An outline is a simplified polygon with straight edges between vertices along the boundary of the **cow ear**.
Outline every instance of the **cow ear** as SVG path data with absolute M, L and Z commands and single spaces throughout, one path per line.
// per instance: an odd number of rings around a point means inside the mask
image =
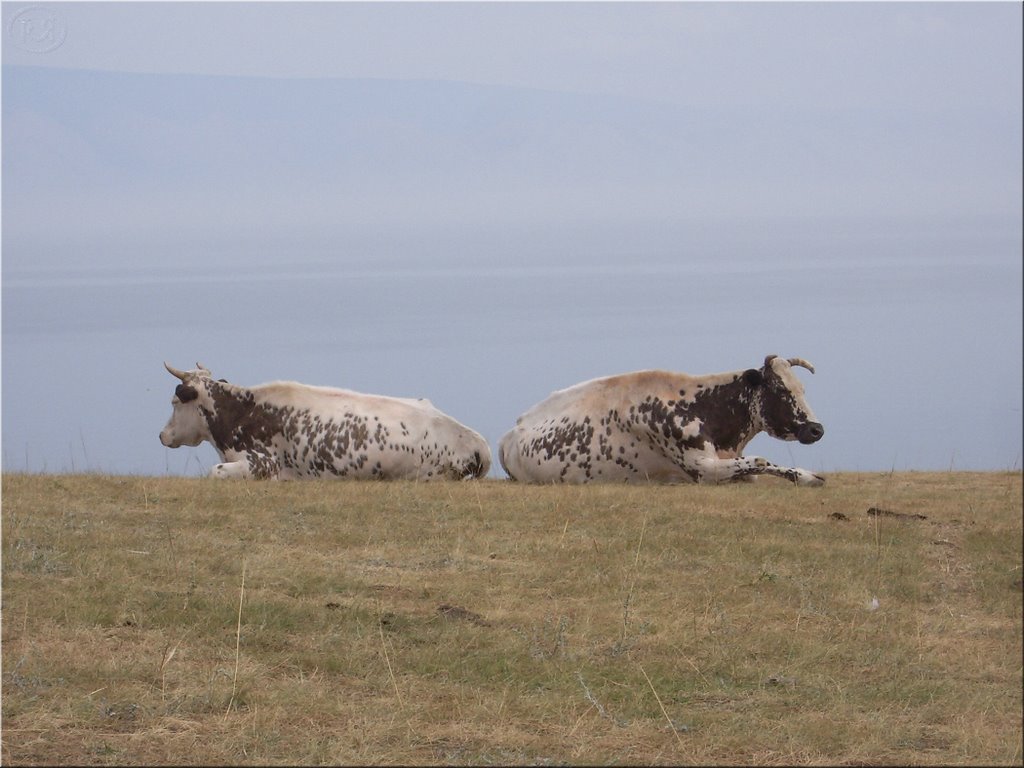
M 743 378 L 746 383 L 751 386 L 754 387 L 761 385 L 763 381 L 763 376 L 760 370 L 754 369 L 748 369 L 743 374 Z
M 198 398 L 198 392 L 194 387 L 180 383 L 175 390 L 175 394 L 182 403 L 186 403 Z

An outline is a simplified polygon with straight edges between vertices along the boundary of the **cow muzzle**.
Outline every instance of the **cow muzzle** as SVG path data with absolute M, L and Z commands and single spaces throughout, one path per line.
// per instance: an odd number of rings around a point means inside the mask
M 802 444 L 812 444 L 820 440 L 824 434 L 824 428 L 820 423 L 814 422 L 807 422 L 800 427 L 797 431 L 797 439 Z

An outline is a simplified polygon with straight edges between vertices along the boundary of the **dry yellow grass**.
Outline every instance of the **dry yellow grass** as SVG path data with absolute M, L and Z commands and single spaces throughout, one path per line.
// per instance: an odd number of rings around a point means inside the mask
M 1022 764 L 1022 486 L 1020 473 L 834 474 L 824 489 L 799 489 L 774 480 L 728 487 L 526 487 L 499 481 L 426 485 L 407 483 L 261 483 L 137 477 L 3 475 L 3 762 L 31 764 Z

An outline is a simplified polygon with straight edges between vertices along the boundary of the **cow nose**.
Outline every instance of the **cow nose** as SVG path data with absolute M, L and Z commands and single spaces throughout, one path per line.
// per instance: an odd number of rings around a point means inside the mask
M 821 439 L 824 433 L 824 428 L 820 423 L 812 422 L 808 422 L 801 426 L 798 431 L 797 436 L 800 443 L 805 444 L 811 444 L 816 442 Z

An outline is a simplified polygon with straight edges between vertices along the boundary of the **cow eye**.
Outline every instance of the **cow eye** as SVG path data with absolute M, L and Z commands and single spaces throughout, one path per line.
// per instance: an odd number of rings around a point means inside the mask
M 193 387 L 183 384 L 179 384 L 175 390 L 175 394 L 182 403 L 187 403 L 198 398 L 198 391 Z

